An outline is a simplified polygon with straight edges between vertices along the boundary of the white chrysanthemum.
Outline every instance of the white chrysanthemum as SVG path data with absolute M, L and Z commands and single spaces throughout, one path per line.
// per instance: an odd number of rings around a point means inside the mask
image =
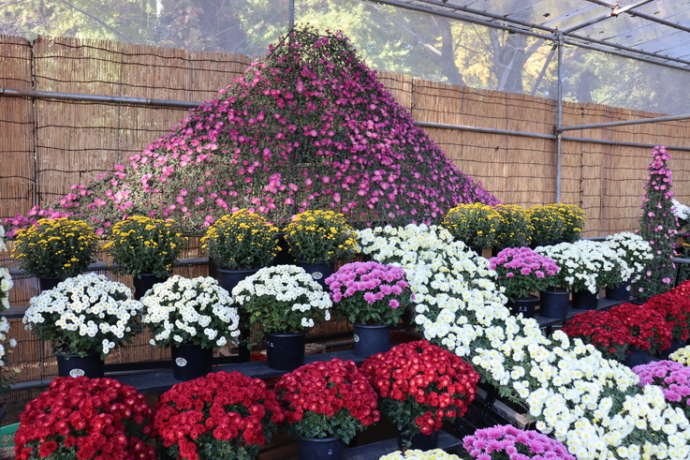
M 142 304 L 132 298 L 132 291 L 123 284 L 109 279 L 103 275 L 87 273 L 60 282 L 54 289 L 44 291 L 39 295 L 32 298 L 23 318 L 26 329 L 33 330 L 40 336 L 53 339 L 59 338 L 60 346 L 74 349 L 62 349 L 56 351 L 76 353 L 97 351 L 105 355 L 121 342 L 134 334 L 132 327 L 141 312 Z
M 233 305 L 233 300 L 228 291 L 222 288 L 214 278 L 208 277 L 186 278 L 175 274 L 162 283 L 155 284 L 141 300 L 144 306 L 142 321 L 152 331 L 154 336 L 150 343 L 157 345 L 164 345 L 186 343 L 193 343 L 206 348 L 220 347 L 225 345 L 228 339 L 234 339 L 240 336 L 238 311 Z
M 535 251 L 554 260 L 560 268 L 559 276 L 563 277 L 569 288 L 588 291 L 593 294 L 597 293 L 604 285 L 606 274 L 618 270 L 623 281 L 630 280 L 633 274 L 633 269 L 608 244 L 587 240 L 580 240 L 574 243 L 561 243 L 556 245 L 536 247 Z
M 681 220 L 685 220 L 686 221 L 690 219 L 690 207 L 681 203 L 674 198 L 672 201 L 672 206 L 671 210 L 675 217 Z
M 638 378 L 630 369 L 615 361 L 607 360 L 591 345 L 586 345 L 579 339 L 572 340 L 558 330 L 550 338 L 544 337 L 535 320 L 512 316 L 504 306 L 506 299 L 494 283 L 495 275 L 488 268 L 486 262 L 460 243 L 454 242 L 446 230 L 434 226 L 410 225 L 403 228 L 380 228 L 361 230 L 359 234 L 362 250 L 378 262 L 397 264 L 406 270 L 416 305 L 415 321 L 428 339 L 463 356 L 468 356 L 486 380 L 511 392 L 528 405 L 529 411 L 537 420 L 537 429 L 565 443 L 572 454 L 581 460 L 644 458 L 690 458 L 690 427 L 684 413 L 667 405 L 659 388 L 651 386 L 637 387 Z M 583 268 L 581 275 L 574 269 L 573 280 L 578 276 L 589 286 L 597 285 L 592 279 L 596 269 L 609 267 L 603 259 L 608 250 L 582 243 L 551 246 L 562 256 L 564 265 Z M 593 249 L 599 253 L 592 258 L 584 257 L 584 253 Z
M 379 458 L 379 460 L 461 460 L 457 455 L 447 453 L 440 449 L 436 449 L 428 451 L 425 451 L 409 449 L 404 452 L 396 451 L 385 455 Z
M 302 268 L 294 265 L 278 265 L 260 269 L 255 273 L 239 282 L 232 291 L 232 295 L 237 303 L 251 311 L 256 307 L 257 311 L 265 309 L 265 302 L 256 299 L 264 298 L 275 299 L 275 308 L 286 308 L 280 315 L 266 315 L 265 321 L 261 325 L 265 331 L 277 332 L 283 326 L 282 331 L 307 329 L 315 326 L 314 318 L 323 317 L 326 321 L 331 318 L 332 303 L 329 295 L 313 277 Z M 269 316 L 274 322 L 280 318 L 292 324 L 267 324 Z
M 610 235 L 606 238 L 606 242 L 617 254 L 621 259 L 625 260 L 630 270 L 630 274 L 628 279 L 624 279 L 624 282 L 634 283 L 640 280 L 645 270 L 646 264 L 653 259 L 653 251 L 651 245 L 639 235 L 629 232 L 621 232 L 616 234 Z
M 0 309 L 7 309 L 10 307 L 9 300 L 9 291 L 13 288 L 13 283 L 12 278 L 8 269 L 0 266 Z M 4 242 L 4 237 L 5 233 L 4 228 L 0 224 L 0 251 L 6 251 L 7 249 Z

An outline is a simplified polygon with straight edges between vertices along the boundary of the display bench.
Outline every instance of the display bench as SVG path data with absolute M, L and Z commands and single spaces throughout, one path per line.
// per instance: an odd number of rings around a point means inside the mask
M 552 329 L 563 324 L 564 321 L 557 318 L 553 318 L 536 315 L 534 318 L 539 324 L 541 329 Z M 602 298 L 599 298 L 596 310 L 602 311 L 603 310 L 607 310 L 617 305 L 628 302 L 629 301 L 614 300 Z M 577 309 L 570 306 L 566 314 L 565 321 L 580 313 L 588 311 L 584 309 Z

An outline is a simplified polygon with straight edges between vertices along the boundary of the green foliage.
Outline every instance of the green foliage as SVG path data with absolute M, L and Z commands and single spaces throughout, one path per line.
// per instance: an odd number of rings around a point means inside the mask
M 230 442 L 216 439 L 209 433 L 205 433 L 196 440 L 199 458 L 203 460 L 214 460 L 218 459 L 229 460 L 253 460 L 257 458 L 261 449 L 258 445 L 236 445 Z M 174 445 L 164 450 L 170 458 L 176 459 L 180 457 L 178 445 Z
M 310 411 L 305 413 L 304 417 L 298 422 L 291 425 L 296 434 L 303 438 L 314 438 L 337 437 L 342 440 L 345 444 L 349 444 L 358 432 L 362 430 L 362 425 L 357 419 L 350 415 L 347 409 L 342 409 L 333 415 L 319 414 Z
M 403 449 L 411 448 L 412 443 L 412 438 L 416 435 L 421 433 L 420 429 L 415 422 L 416 418 L 428 410 L 435 410 L 437 409 L 417 402 L 413 396 L 408 396 L 403 400 L 398 400 L 390 398 L 382 398 L 380 402 L 380 411 L 390 420 L 391 420 L 399 432 Z

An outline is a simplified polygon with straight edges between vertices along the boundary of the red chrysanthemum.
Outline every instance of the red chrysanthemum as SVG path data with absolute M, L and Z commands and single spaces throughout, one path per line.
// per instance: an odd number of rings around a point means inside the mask
M 110 378 L 89 379 L 85 377 L 73 378 L 56 378 L 47 389 L 27 405 L 20 416 L 20 425 L 15 437 L 15 455 L 18 460 L 27 460 L 31 458 L 43 458 L 53 455 L 81 460 L 97 458 L 119 460 L 137 459 L 146 460 L 156 458 L 154 449 L 146 443 L 151 430 L 149 425 L 152 413 L 142 394 L 135 389 Z
M 248 377 L 238 372 L 218 372 L 196 379 L 175 385 L 160 397 L 154 420 L 154 428 L 164 447 L 173 458 L 192 460 L 217 459 L 231 451 L 244 456 L 238 458 L 253 458 L 262 446 L 268 442 L 277 424 L 284 420 L 284 415 L 276 399 L 275 395 L 262 380 Z
M 598 311 L 590 310 L 578 314 L 568 320 L 563 326 L 562 331 L 566 333 L 569 337 L 582 339 L 586 343 L 592 344 L 606 357 L 623 360 L 629 347 L 633 340 L 630 330 L 624 325 L 609 311 Z
M 430 434 L 441 429 L 443 421 L 451 420 L 464 415 L 475 396 L 479 375 L 472 366 L 453 353 L 426 341 L 422 340 L 396 346 L 387 352 L 372 356 L 363 363 L 361 369 L 381 398 L 381 411 L 395 423 L 400 431 L 404 441 L 417 433 Z
M 325 362 L 318 362 L 307 364 L 281 377 L 274 388 L 286 414 L 287 420 L 301 437 L 307 438 L 335 436 L 347 443 L 360 431 L 366 427 L 375 423 L 381 418 L 378 409 L 377 394 L 353 361 L 345 361 L 335 359 Z

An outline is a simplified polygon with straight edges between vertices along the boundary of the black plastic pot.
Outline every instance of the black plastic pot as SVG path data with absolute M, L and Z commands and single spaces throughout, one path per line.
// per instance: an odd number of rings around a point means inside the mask
M 597 295 L 593 294 L 588 291 L 579 291 L 573 292 L 572 299 L 572 304 L 573 308 L 580 309 L 584 309 L 589 310 L 596 309 L 598 305 Z
M 178 380 L 191 380 L 208 374 L 212 368 L 212 349 L 204 349 L 197 345 L 191 344 L 181 344 L 178 346 L 172 346 L 171 351 L 174 377 Z
M 41 291 L 44 291 L 52 289 L 56 287 L 63 279 L 57 278 L 39 278 L 39 286 Z
M 624 364 L 629 367 L 633 367 L 639 365 L 646 364 L 657 359 L 651 354 L 647 350 L 642 350 L 632 347 L 628 351 Z
M 296 334 L 290 333 L 269 333 L 266 338 L 267 344 L 267 357 L 269 367 L 273 369 L 291 371 L 304 364 L 305 350 L 304 352 L 305 338 L 305 333 Z
M 420 433 L 415 434 L 411 439 L 411 444 L 405 447 L 402 436 L 398 436 L 398 445 L 401 450 L 412 449 L 426 451 L 435 449 L 438 445 L 438 435 L 439 435 L 438 431 L 431 434 L 432 435 L 427 435 Z
M 91 378 L 98 378 L 104 376 L 104 364 L 100 354 L 93 354 L 85 357 L 69 354 L 60 354 L 56 353 L 58 368 L 58 375 L 62 377 L 76 377 L 85 376 Z
M 146 273 L 133 277 L 134 293 L 134 298 L 139 301 L 151 287 L 155 284 L 165 282 L 167 279 L 167 277 L 158 277 L 153 274 L 149 273 Z
M 566 290 L 548 290 L 540 292 L 540 315 L 549 318 L 556 318 L 561 320 L 565 320 L 568 310 L 570 307 L 570 293 Z
M 669 355 L 673 353 L 679 349 L 684 347 L 686 345 L 685 341 L 678 340 L 674 339 L 671 344 L 670 348 L 667 349 L 662 352 L 662 356 L 664 359 L 668 359 Z
M 539 298 L 532 296 L 524 299 L 515 299 L 509 301 L 508 305 L 512 313 L 516 315 L 521 313 L 525 317 L 532 317 L 535 315 L 536 307 L 539 303 Z
M 329 290 L 325 282 L 325 279 L 334 273 L 334 264 L 330 263 L 316 263 L 312 264 L 304 263 L 300 263 L 297 265 L 301 267 L 312 276 L 312 278 L 320 284 L 324 290 Z
M 359 356 L 366 358 L 378 353 L 382 353 L 388 351 L 391 345 L 390 340 L 390 327 L 385 325 L 372 325 L 354 324 L 354 353 Z
M 299 460 L 320 460 L 322 459 L 337 460 L 343 459 L 345 447 L 343 443 L 340 439 L 333 437 L 326 438 L 316 438 L 300 439 L 299 442 L 300 451 Z
M 225 289 L 231 294 L 233 289 L 239 282 L 256 273 L 259 269 L 241 270 L 234 270 L 219 268 L 212 264 L 209 267 L 210 274 L 218 281 L 219 285 Z M 248 346 L 250 337 L 250 327 L 249 316 L 247 312 L 241 308 L 238 309 L 239 319 L 240 338 L 238 346 L 238 361 L 249 361 L 250 355 Z
M 610 288 L 606 288 L 605 293 L 606 291 L 606 298 L 611 300 L 628 301 L 630 300 L 629 284 L 626 283 L 621 285 Z

